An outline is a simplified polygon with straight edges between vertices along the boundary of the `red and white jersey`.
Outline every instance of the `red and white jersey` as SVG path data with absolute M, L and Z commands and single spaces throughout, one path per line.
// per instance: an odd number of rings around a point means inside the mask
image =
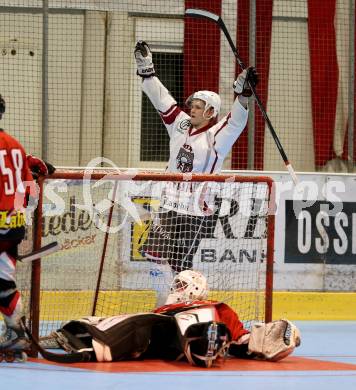
M 221 171 L 224 159 L 230 151 L 232 146 L 241 134 L 246 125 L 248 117 L 248 110 L 241 105 L 237 98 L 234 102 L 230 113 L 214 124 L 210 124 L 203 128 L 199 129 L 194 128 L 190 122 L 190 116 L 179 108 L 176 101 L 160 81 L 157 77 L 143 78 L 142 88 L 161 117 L 167 129 L 170 139 L 170 157 L 167 168 L 167 172 L 172 172 L 183 173 L 187 172 L 198 173 L 218 173 Z
M 195 301 L 187 303 L 181 303 L 165 305 L 158 308 L 154 310 L 154 313 L 160 314 L 173 315 L 177 313 L 183 312 L 187 312 L 190 310 L 198 311 L 200 310 L 202 311 L 208 308 L 212 310 L 212 318 L 206 318 L 205 321 L 211 320 L 224 323 L 229 330 L 231 335 L 232 341 L 236 341 L 242 336 L 250 332 L 244 328 L 243 324 L 234 310 L 230 308 L 227 304 L 221 302 L 213 301 L 205 300 L 207 301 Z M 202 317 L 204 317 L 205 313 L 203 313 Z M 196 318 L 197 313 L 195 313 Z
M 6 212 L 10 212 L 14 209 L 16 193 L 22 194 L 23 198 L 26 190 L 26 186 L 24 186 L 24 181 L 33 182 L 33 178 L 27 162 L 25 151 L 21 144 L 14 138 L 0 129 L 0 211 Z M 25 206 L 24 202 L 21 206 Z

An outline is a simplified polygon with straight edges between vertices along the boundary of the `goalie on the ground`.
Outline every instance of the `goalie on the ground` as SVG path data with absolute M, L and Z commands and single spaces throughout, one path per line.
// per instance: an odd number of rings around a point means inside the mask
M 171 292 L 167 298 L 167 304 L 158 308 L 152 313 L 144 313 L 114 316 L 109 318 L 89 317 L 68 322 L 53 335 L 61 346 L 69 353 L 76 353 L 91 354 L 91 359 L 102 362 L 122 360 L 147 359 L 185 360 L 194 365 L 210 367 L 221 357 L 231 357 L 275 361 L 281 360 L 291 354 L 295 348 L 300 345 L 300 334 L 295 325 L 284 319 L 265 324 L 255 324 L 250 331 L 245 329 L 236 312 L 225 303 L 207 300 L 208 288 L 206 279 L 201 273 L 186 269 L 175 277 L 172 285 Z
M 245 329 L 236 312 L 225 303 L 207 300 L 208 292 L 208 287 L 206 277 L 199 272 L 190 270 L 186 270 L 181 272 L 174 278 L 170 293 L 167 298 L 166 305 L 155 310 L 156 313 L 169 313 L 182 311 L 186 317 L 191 312 L 194 317 L 198 314 L 203 315 L 204 310 L 206 315 L 211 309 L 211 321 L 219 321 L 226 325 L 230 335 L 229 345 L 227 350 L 230 355 L 241 358 L 251 358 L 264 360 L 277 361 L 282 359 L 291 354 L 296 347 L 300 345 L 300 333 L 296 326 L 286 319 L 279 320 L 268 323 L 258 323 L 253 325 L 251 331 Z M 178 314 L 177 319 L 178 325 L 180 323 Z M 187 318 L 183 318 L 186 324 Z

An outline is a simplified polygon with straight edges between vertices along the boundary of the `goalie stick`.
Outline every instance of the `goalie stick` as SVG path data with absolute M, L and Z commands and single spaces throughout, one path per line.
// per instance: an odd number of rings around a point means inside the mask
M 42 247 L 29 253 L 24 255 L 20 255 L 16 257 L 16 260 L 23 262 L 30 262 L 53 253 L 59 250 L 60 248 L 59 243 L 55 241 Z
M 57 353 L 51 352 L 42 348 L 35 338 L 32 336 L 31 332 L 24 322 L 22 320 L 22 326 L 24 330 L 32 344 L 32 345 L 37 352 L 41 354 L 44 359 L 55 362 L 60 363 L 68 363 L 87 362 L 91 360 L 91 356 L 90 351 L 86 351 L 67 353 Z
M 240 57 L 237 49 L 233 42 L 231 37 L 224 22 L 221 17 L 211 12 L 205 10 L 197 9 L 188 9 L 185 11 L 185 15 L 198 18 L 204 18 L 212 21 L 217 24 L 224 34 L 241 69 L 245 69 L 246 67 Z M 293 168 L 289 161 L 287 156 L 277 135 L 274 128 L 258 95 L 256 92 L 255 86 L 249 83 L 249 85 L 259 108 L 267 124 L 269 130 L 281 156 L 292 179 L 296 186 L 299 182 L 299 181 Z

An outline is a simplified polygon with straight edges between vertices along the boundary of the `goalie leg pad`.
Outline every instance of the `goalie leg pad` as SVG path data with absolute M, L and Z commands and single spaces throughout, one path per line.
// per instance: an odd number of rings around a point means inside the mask
M 74 334 L 64 328 L 62 328 L 54 332 L 52 332 L 52 336 L 63 350 L 70 353 L 77 352 L 92 350 L 91 343 L 91 337 L 87 334 L 82 335 L 80 334 Z
M 265 324 L 261 323 L 255 324 L 252 328 L 248 346 L 248 353 L 258 359 L 273 361 L 277 361 L 286 357 L 292 353 L 296 347 L 300 345 L 301 339 L 300 332 L 298 328 L 288 320 L 282 319 Z
M 110 348 L 109 346 L 102 343 L 94 339 L 93 338 L 92 343 L 93 347 L 95 352 L 96 358 L 98 362 L 110 362 L 113 360 Z

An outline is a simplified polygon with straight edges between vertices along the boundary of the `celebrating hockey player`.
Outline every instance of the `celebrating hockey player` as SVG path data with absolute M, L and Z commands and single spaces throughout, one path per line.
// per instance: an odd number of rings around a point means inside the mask
M 3 316 L 5 324 L 5 332 L 0 338 L 0 361 L 4 357 L 8 360 L 16 359 L 24 360 L 26 356 L 23 351 L 29 348 L 29 342 L 25 337 L 21 322 L 22 312 L 21 297 L 16 285 L 15 275 L 18 246 L 25 236 L 25 218 L 24 214 L 28 196 L 35 195 L 33 175 L 48 174 L 48 166 L 40 159 L 26 154 L 21 144 L 2 129 L 0 129 L 0 311 Z M 5 100 L 0 96 L 0 120 L 5 111 Z M 50 170 L 55 169 L 49 164 Z
M 177 102 L 156 76 L 151 52 L 147 43 L 140 41 L 135 46 L 134 54 L 137 65 L 137 73 L 142 79 L 142 89 L 158 112 L 167 130 L 170 140 L 170 155 L 167 168 L 167 172 L 180 173 L 219 173 L 223 165 L 223 161 L 242 132 L 246 125 L 248 117 L 248 97 L 252 95 L 250 84 L 256 86 L 258 82 L 258 76 L 255 68 L 251 67 L 240 73 L 233 84 L 233 88 L 237 95 L 230 112 L 218 121 L 218 116 L 220 112 L 221 102 L 219 95 L 212 91 L 202 90 L 194 93 L 185 101 L 190 111 L 189 115 L 177 106 Z M 179 189 L 176 183 L 168 183 L 162 198 L 161 207 L 154 217 L 149 232 L 148 238 L 142 244 L 142 255 L 147 259 L 161 265 L 167 264 L 176 273 L 182 270 L 192 268 L 194 256 L 201 240 L 201 233 L 214 229 L 217 218 L 214 214 L 215 202 L 215 196 L 206 187 L 202 195 L 200 183 L 187 183 L 179 183 Z M 142 236 L 147 237 L 147 232 Z
M 159 358 L 169 360 L 186 360 L 191 364 L 209 368 L 221 357 L 235 357 L 239 358 L 278 361 L 290 355 L 296 347 L 300 345 L 300 334 L 295 325 L 284 319 L 265 324 L 261 323 L 254 324 L 250 331 L 246 329 L 236 313 L 225 303 L 207 300 L 208 291 L 207 280 L 201 273 L 191 270 L 184 270 L 175 276 L 165 305 L 156 309 L 153 313 L 143 313 L 131 315 L 121 315 L 107 318 L 91 317 L 70 321 L 52 335 L 68 353 L 68 361 L 85 361 L 94 360 L 102 362 L 109 361 Z M 52 355 L 46 357 L 52 360 L 60 359 L 63 363 L 66 357 L 62 355 Z

